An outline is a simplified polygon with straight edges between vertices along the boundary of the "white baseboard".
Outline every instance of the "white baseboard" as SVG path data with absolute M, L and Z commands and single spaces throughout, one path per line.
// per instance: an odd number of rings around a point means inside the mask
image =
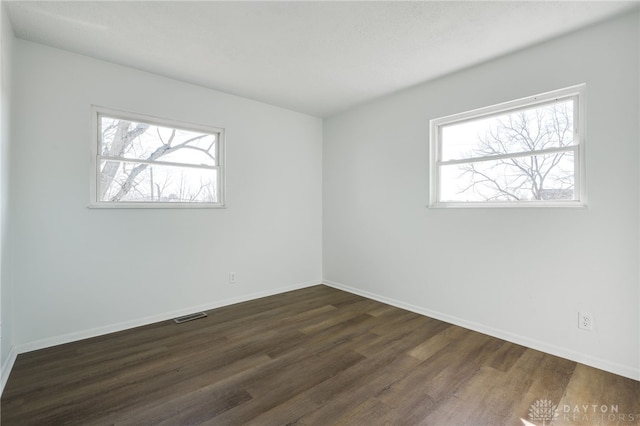
M 1 367 L 0 374 L 0 397 L 3 392 L 8 379 L 12 369 L 14 365 L 18 354 L 15 347 L 12 346 L 7 358 Z
M 17 346 L 16 353 L 19 354 L 86 339 L 150 324 L 168 320 L 195 312 L 212 310 L 221 307 L 269 296 L 322 284 L 322 281 L 310 281 L 302 283 L 277 288 L 221 300 L 174 311 L 104 326 L 72 333 L 65 334 L 35 341 L 24 343 Z
M 640 380 L 640 368 L 621 364 L 583 354 L 567 348 L 561 347 L 548 343 L 470 321 L 429 309 L 421 307 L 352 287 L 333 281 L 325 280 L 324 283 L 328 286 L 413 312 L 501 339 L 586 365 L 619 375 L 636 380 Z

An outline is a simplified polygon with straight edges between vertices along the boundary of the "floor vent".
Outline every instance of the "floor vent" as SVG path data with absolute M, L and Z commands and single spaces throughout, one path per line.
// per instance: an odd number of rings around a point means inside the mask
M 174 319 L 175 322 L 179 324 L 182 323 L 202 318 L 207 317 L 206 313 L 202 312 L 198 312 L 200 313 L 196 313 L 183 316 Z

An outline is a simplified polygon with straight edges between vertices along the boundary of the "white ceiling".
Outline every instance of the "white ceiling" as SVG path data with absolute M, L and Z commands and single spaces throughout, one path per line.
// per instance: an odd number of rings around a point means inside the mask
M 5 1 L 17 37 L 271 104 L 321 117 L 329 116 L 359 104 L 562 34 L 617 14 L 629 13 L 638 6 L 638 1 L 570 2 L 566 1 L 426 2 L 379 1 L 375 2 L 285 2 L 79 1 L 61 2 Z

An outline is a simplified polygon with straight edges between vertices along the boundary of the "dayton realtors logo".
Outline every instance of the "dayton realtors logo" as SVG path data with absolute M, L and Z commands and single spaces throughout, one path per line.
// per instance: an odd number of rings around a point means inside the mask
M 530 406 L 528 414 L 528 420 L 520 418 L 525 426 L 548 426 L 555 420 L 561 420 L 563 424 L 570 422 L 574 422 L 578 424 L 587 424 L 591 423 L 600 425 L 613 424 L 622 424 L 626 423 L 635 424 L 640 418 L 640 414 L 636 413 L 621 413 L 618 404 L 613 405 L 599 404 L 564 404 L 560 406 L 549 400 L 545 400 L 541 399 L 536 401 Z
M 613 423 L 617 424 L 624 423 L 634 423 L 640 419 L 640 414 L 634 413 L 621 413 L 617 404 L 613 405 L 599 404 L 587 404 L 575 405 L 563 404 L 560 416 L 565 420 L 583 423 L 588 422 L 592 422 L 598 424 L 604 424 Z

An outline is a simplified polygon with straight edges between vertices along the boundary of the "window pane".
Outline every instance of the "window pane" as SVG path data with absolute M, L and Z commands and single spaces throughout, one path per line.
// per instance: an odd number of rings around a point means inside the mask
M 441 161 L 536 151 L 551 148 L 563 147 L 574 144 L 573 125 L 573 100 L 569 99 L 554 103 L 494 116 L 448 125 L 441 126 Z
M 99 190 L 99 201 L 122 202 L 164 202 L 219 203 L 218 184 L 218 170 L 198 168 L 158 165 L 130 162 L 102 160 L 100 166 L 101 172 Z
M 576 200 L 575 189 L 574 151 L 553 154 L 449 165 L 440 166 L 440 202 L 505 202 L 543 200 Z
M 151 124 L 108 117 L 100 115 L 101 149 L 101 155 L 105 156 L 154 161 L 159 161 L 213 166 L 217 165 L 216 153 L 217 149 L 217 135 L 160 126 Z

